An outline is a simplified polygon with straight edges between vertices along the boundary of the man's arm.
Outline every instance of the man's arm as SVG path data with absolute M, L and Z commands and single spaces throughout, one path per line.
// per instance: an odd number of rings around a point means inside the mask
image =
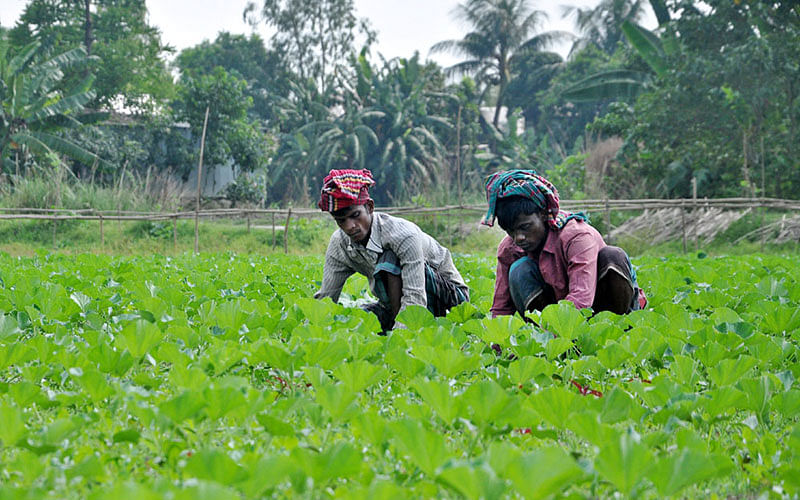
M 425 289 L 425 261 L 422 242 L 420 238 L 415 236 L 410 236 L 403 241 L 395 251 L 402 269 L 402 294 L 400 311 L 404 310 L 408 305 L 420 305 L 427 308 L 427 297 Z
M 598 239 L 587 233 L 575 235 L 566 245 L 565 252 L 567 259 L 567 270 L 569 291 L 565 299 L 572 302 L 578 309 L 591 307 L 594 301 L 597 281 L 597 257 L 602 244 Z
M 341 249 L 334 233 L 330 241 L 326 251 L 321 288 L 314 294 L 314 298 L 319 299 L 327 297 L 331 297 L 334 302 L 338 302 L 342 289 L 348 277 L 354 273 L 354 270 L 346 263 L 342 249 Z
M 493 318 L 499 316 L 512 315 L 517 312 L 510 294 L 509 283 L 509 272 L 510 266 L 501 261 L 498 254 L 496 277 L 494 291 L 493 302 L 490 311 Z

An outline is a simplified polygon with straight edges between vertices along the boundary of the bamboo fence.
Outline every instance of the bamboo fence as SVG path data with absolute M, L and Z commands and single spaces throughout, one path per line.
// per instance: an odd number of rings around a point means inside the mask
M 284 252 L 288 252 L 288 233 L 293 218 L 319 218 L 328 215 L 316 209 L 289 209 L 225 208 L 185 211 L 163 212 L 81 209 L 50 209 L 0 208 L 0 220 L 28 220 L 51 221 L 55 224 L 59 221 L 71 220 L 98 221 L 102 245 L 104 245 L 104 221 L 172 221 L 174 242 L 177 247 L 177 221 L 187 219 L 205 219 L 246 220 L 247 230 L 251 231 L 252 221 L 258 219 L 271 219 L 273 247 L 276 243 L 276 219 L 284 223 L 282 228 Z M 706 199 L 691 198 L 687 199 L 638 199 L 616 200 L 603 199 L 581 200 L 561 200 L 561 208 L 572 211 L 603 212 L 607 230 L 611 229 L 610 212 L 652 210 L 680 208 L 682 214 L 699 209 L 712 208 L 731 210 L 744 210 L 757 208 L 800 212 L 800 200 L 765 198 L 726 198 Z M 376 208 L 381 212 L 399 216 L 418 215 L 445 216 L 446 218 L 468 214 L 483 214 L 486 209 L 485 204 L 466 205 L 435 207 L 404 206 Z M 195 234 L 195 243 L 199 243 L 199 234 Z M 686 217 L 683 215 L 681 224 L 686 225 Z

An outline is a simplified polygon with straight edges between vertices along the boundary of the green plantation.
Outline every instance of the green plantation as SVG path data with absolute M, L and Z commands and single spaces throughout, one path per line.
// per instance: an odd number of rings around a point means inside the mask
M 796 498 L 800 491 L 800 286 L 797 257 L 756 256 L 731 258 L 676 257 L 638 260 L 640 282 L 650 295 L 649 309 L 622 317 L 603 313 L 591 318 L 564 303 L 548 308 L 530 324 L 516 318 L 487 319 L 494 277 L 494 259 L 468 256 L 455 259 L 472 290 L 473 302 L 458 307 L 445 318 L 434 318 L 421 308 L 408 308 L 399 319 L 408 327 L 379 337 L 377 319 L 361 310 L 313 300 L 322 269 L 321 258 L 231 255 L 115 258 L 95 255 L 54 256 L 43 253 L 31 258 L 0 258 L 0 498 L 218 499 L 271 497 L 336 498 L 447 498 L 642 497 Z M 354 305 L 365 298 L 366 281 L 350 281 L 342 301 Z

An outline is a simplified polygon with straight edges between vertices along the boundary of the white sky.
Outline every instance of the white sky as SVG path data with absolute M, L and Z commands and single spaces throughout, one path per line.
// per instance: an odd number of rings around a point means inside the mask
M 373 49 L 373 54 L 378 52 L 388 59 L 394 57 L 410 57 L 415 50 L 419 51 L 423 59 L 427 58 L 430 47 L 438 41 L 461 38 L 467 31 L 468 27 L 459 25 L 452 15 L 453 8 L 458 4 L 459 0 L 355 0 L 358 17 L 366 17 L 378 32 L 377 44 Z M 205 39 L 214 40 L 219 31 L 250 34 L 253 29 L 242 20 L 242 13 L 248 0 L 147 0 L 151 23 L 161 29 L 163 41 L 179 50 L 198 44 Z M 574 31 L 572 19 L 562 19 L 560 3 L 582 7 L 597 5 L 600 0 L 534 0 L 533 7 L 548 12 L 549 22 L 541 31 L 557 30 Z M 7 27 L 14 26 L 28 0 L 0 0 L 0 25 Z M 457 61 L 452 56 L 438 54 L 430 58 L 447 67 Z M 554 48 L 565 57 L 569 49 L 569 44 Z M 655 25 L 654 17 L 648 8 L 648 21 L 644 24 L 649 27 Z M 265 40 L 270 37 L 263 26 L 258 29 Z

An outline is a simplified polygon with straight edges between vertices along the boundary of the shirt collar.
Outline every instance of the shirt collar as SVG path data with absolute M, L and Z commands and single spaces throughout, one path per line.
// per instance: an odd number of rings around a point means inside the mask
M 379 254 L 383 252 L 382 235 L 380 219 L 377 212 L 373 212 L 372 223 L 369 241 L 367 243 L 366 248 L 371 251 Z
M 538 252 L 530 253 L 523 250 L 514 243 L 512 238 L 512 245 L 521 252 L 523 252 L 527 255 L 537 258 L 543 253 L 557 254 L 559 238 L 559 231 L 549 229 L 544 244 Z
M 545 244 L 543 246 L 541 251 L 553 254 L 557 253 L 559 239 L 559 235 L 560 231 L 548 227 L 548 234 L 546 238 Z
M 373 212 L 372 222 L 369 239 L 366 245 L 366 249 L 375 253 L 379 254 L 383 253 L 382 234 L 380 221 L 377 212 Z M 348 251 L 353 251 L 359 245 L 354 243 L 345 235 Z

